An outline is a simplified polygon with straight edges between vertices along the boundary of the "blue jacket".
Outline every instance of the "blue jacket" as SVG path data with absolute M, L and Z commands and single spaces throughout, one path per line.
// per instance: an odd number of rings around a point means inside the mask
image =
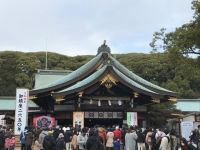
M 20 142 L 21 144 L 25 144 L 25 135 L 27 131 L 22 131 L 20 135 Z
M 114 140 L 113 144 L 114 146 L 114 150 L 120 150 L 120 140 Z

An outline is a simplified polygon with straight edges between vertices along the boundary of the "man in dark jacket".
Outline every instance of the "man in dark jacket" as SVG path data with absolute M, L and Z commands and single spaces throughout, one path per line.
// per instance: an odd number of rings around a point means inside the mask
M 31 146 L 32 148 L 33 138 L 33 134 L 31 130 L 30 129 L 29 127 L 28 130 L 25 134 L 25 144 L 26 150 L 31 150 L 32 149 Z
M 53 136 L 53 132 L 51 131 L 49 131 L 47 136 L 44 137 L 43 146 L 44 150 L 56 150 L 56 142 Z
M 64 136 L 66 146 L 66 150 L 71 150 L 71 143 L 70 145 L 72 138 L 72 132 L 68 126 L 66 129 L 66 133 L 65 131 Z
M 56 150 L 61 150 L 65 149 L 65 144 L 64 137 L 63 133 L 60 133 L 56 141 Z
M 104 147 L 101 141 L 99 135 L 98 137 L 98 133 L 93 130 L 91 130 L 89 134 L 88 141 L 87 139 L 86 145 L 86 149 L 89 150 L 104 150 Z
M 4 150 L 5 136 L 5 132 L 4 131 L 0 129 L 0 150 Z
M 145 135 L 142 131 L 142 129 L 139 129 L 137 133 L 138 138 L 137 141 L 138 150 L 142 150 L 145 149 Z

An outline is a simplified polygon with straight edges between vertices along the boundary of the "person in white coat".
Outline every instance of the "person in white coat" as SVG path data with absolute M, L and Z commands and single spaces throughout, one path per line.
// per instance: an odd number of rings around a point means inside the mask
M 166 136 L 162 137 L 161 142 L 159 149 L 160 150 L 171 150 L 171 146 L 170 137 L 170 133 L 168 129 L 164 129 L 164 134 L 165 132 Z
M 82 133 L 78 135 L 77 139 L 77 143 L 79 147 L 79 150 L 85 150 L 86 146 L 86 143 L 88 138 L 86 132 L 87 132 L 85 128 L 83 128 L 81 132 Z
M 130 127 L 128 131 L 125 136 L 125 150 L 136 150 L 136 141 L 138 137 L 136 133 L 136 132 L 133 127 Z

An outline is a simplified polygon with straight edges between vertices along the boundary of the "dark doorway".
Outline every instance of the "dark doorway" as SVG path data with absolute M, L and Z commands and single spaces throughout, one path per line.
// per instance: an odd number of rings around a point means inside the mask
M 73 125 L 72 119 L 58 119 L 57 121 L 57 125 L 64 127 L 68 127 Z
M 102 125 L 106 127 L 112 127 L 113 125 L 117 125 L 121 127 L 121 126 L 123 123 L 123 119 L 96 119 L 90 118 L 92 119 L 85 119 L 84 122 L 85 127 L 95 127 L 93 126 L 98 125 L 102 126 Z

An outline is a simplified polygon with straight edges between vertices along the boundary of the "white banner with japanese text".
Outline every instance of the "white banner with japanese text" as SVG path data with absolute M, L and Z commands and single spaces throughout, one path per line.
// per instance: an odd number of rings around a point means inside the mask
M 187 140 L 189 141 L 191 134 L 192 130 L 194 129 L 193 126 L 193 122 L 191 121 L 184 121 L 182 122 L 181 123 L 181 133 L 182 137 L 183 137 Z
M 127 112 L 127 124 L 130 126 L 138 126 L 138 117 L 137 112 Z
M 15 135 L 20 135 L 20 134 L 24 129 L 27 124 L 28 116 L 28 104 L 29 94 L 29 90 L 27 89 L 17 89 L 16 92 L 16 101 L 15 118 Z

